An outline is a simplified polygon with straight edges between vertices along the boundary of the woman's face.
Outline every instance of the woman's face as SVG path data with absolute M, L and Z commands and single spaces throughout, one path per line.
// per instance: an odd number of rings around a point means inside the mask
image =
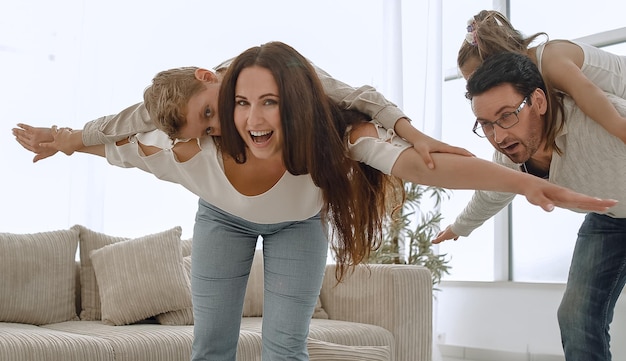
M 218 99 L 220 83 L 214 82 L 204 82 L 205 89 L 192 96 L 189 100 L 187 107 L 186 118 L 186 123 L 180 128 L 179 137 L 187 139 L 200 138 L 207 135 L 221 135 L 218 114 Z
M 280 115 L 278 86 L 272 74 L 268 69 L 258 66 L 252 66 L 242 70 L 238 77 L 235 89 L 235 100 L 234 119 L 236 128 L 252 154 L 259 159 L 268 159 L 276 157 L 282 157 L 283 137 Z

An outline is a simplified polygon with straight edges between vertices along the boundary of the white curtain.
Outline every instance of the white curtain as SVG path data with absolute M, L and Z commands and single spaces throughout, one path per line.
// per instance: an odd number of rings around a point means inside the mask
M 60 154 L 33 165 L 31 154 L 20 147 L 11 134 L 11 128 L 18 122 L 39 126 L 59 125 L 80 128 L 87 121 L 113 113 L 142 100 L 142 91 L 158 71 L 173 67 L 193 65 L 211 67 L 251 46 L 274 40 L 287 42 L 335 77 L 354 86 L 369 84 L 403 107 L 418 128 L 430 131 L 437 122 L 437 98 L 440 90 L 425 82 L 439 83 L 437 52 L 428 40 L 436 27 L 430 2 L 370 0 L 322 0 L 306 5 L 285 0 L 222 2 L 156 0 L 148 5 L 125 1 L 63 0 L 52 3 L 44 0 L 26 0 L 3 6 L 4 20 L 0 25 L 0 109 L 3 127 L 0 133 L 0 155 L 3 169 L 0 216 L 0 232 L 25 233 L 63 229 L 78 223 L 108 234 L 133 237 L 179 225 L 183 226 L 183 236 L 192 236 L 197 197 L 177 185 L 164 182 L 138 170 L 111 167 L 104 159 L 81 154 L 70 157 Z

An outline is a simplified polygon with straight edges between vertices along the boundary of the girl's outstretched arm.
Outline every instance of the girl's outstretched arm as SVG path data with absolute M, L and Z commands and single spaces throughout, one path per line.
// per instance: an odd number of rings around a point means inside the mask
M 401 139 L 380 139 L 377 129 L 370 123 L 353 126 L 350 132 L 350 143 L 348 147 L 351 158 L 365 163 L 385 173 L 389 173 L 404 180 L 419 184 L 435 186 L 450 189 L 468 189 L 512 193 L 524 195 L 531 204 L 537 205 L 550 212 L 556 206 L 569 209 L 573 208 L 583 210 L 603 212 L 618 203 L 614 200 L 606 200 L 584 195 L 551 183 L 545 180 L 483 159 L 451 153 L 433 153 L 432 158 L 438 165 L 434 168 L 429 168 L 417 151 Z M 384 152 L 390 156 L 381 157 Z
M 621 116 L 607 97 L 604 91 L 585 76 L 581 69 L 584 59 L 584 53 L 578 45 L 565 41 L 554 41 L 546 44 L 543 53 L 541 68 L 542 75 L 553 87 L 566 93 L 571 96 L 582 111 L 612 134 L 626 143 L 626 118 Z
M 420 184 L 436 186 L 451 189 L 470 189 L 513 193 L 524 195 L 530 203 L 539 206 L 546 211 L 552 211 L 555 206 L 561 208 L 603 212 L 618 203 L 614 200 L 606 200 L 578 193 L 535 176 L 508 168 L 489 161 L 474 157 L 465 157 L 448 153 L 432 154 L 437 165 L 436 169 L 428 169 L 418 155 L 412 149 L 408 149 L 400 155 L 392 169 L 392 174 L 405 180 Z

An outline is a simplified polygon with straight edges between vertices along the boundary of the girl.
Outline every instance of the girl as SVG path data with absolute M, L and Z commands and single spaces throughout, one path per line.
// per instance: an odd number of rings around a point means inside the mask
M 517 30 L 512 25 L 503 14 L 492 10 L 483 10 L 469 20 L 466 37 L 458 53 L 457 63 L 464 78 L 467 79 L 484 60 L 494 54 L 507 51 L 527 55 L 538 67 L 543 76 L 547 86 L 554 88 L 572 97 L 582 111 L 601 125 L 612 134 L 626 143 L 626 118 L 620 115 L 604 94 L 606 92 L 626 99 L 626 77 L 622 71 L 626 66 L 626 58 L 583 43 L 565 40 L 549 40 L 536 46 L 530 46 L 540 36 L 548 37 L 547 33 L 541 32 L 525 37 Z

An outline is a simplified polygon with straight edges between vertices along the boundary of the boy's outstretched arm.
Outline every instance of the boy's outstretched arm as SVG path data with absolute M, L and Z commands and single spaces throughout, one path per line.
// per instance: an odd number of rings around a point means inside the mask
M 82 139 L 82 130 L 73 130 L 70 128 L 61 128 L 54 126 L 49 128 L 41 127 L 34 127 L 20 122 L 12 131 L 18 143 L 31 152 L 36 153 L 32 161 L 35 162 L 53 156 L 59 151 L 71 156 L 75 151 L 102 156 L 104 156 L 104 145 L 84 146 Z
M 626 117 L 619 112 L 608 98 L 606 93 L 586 76 L 581 69 L 583 62 L 584 55 L 581 49 L 574 43 L 562 41 L 552 41 L 545 46 L 542 62 L 542 75 L 556 88 L 564 92 L 573 98 L 576 104 L 584 113 L 604 127 L 609 132 L 626 143 Z
M 451 146 L 427 135 L 412 126 L 408 116 L 392 102 L 388 100 L 372 86 L 363 86 L 355 88 L 332 77 L 322 69 L 313 64 L 327 95 L 343 109 L 356 110 L 367 115 L 388 130 L 393 130 L 396 134 L 412 144 L 429 168 L 434 168 L 435 164 L 430 153 L 451 153 L 466 156 L 473 156 L 473 154 L 463 148 Z

